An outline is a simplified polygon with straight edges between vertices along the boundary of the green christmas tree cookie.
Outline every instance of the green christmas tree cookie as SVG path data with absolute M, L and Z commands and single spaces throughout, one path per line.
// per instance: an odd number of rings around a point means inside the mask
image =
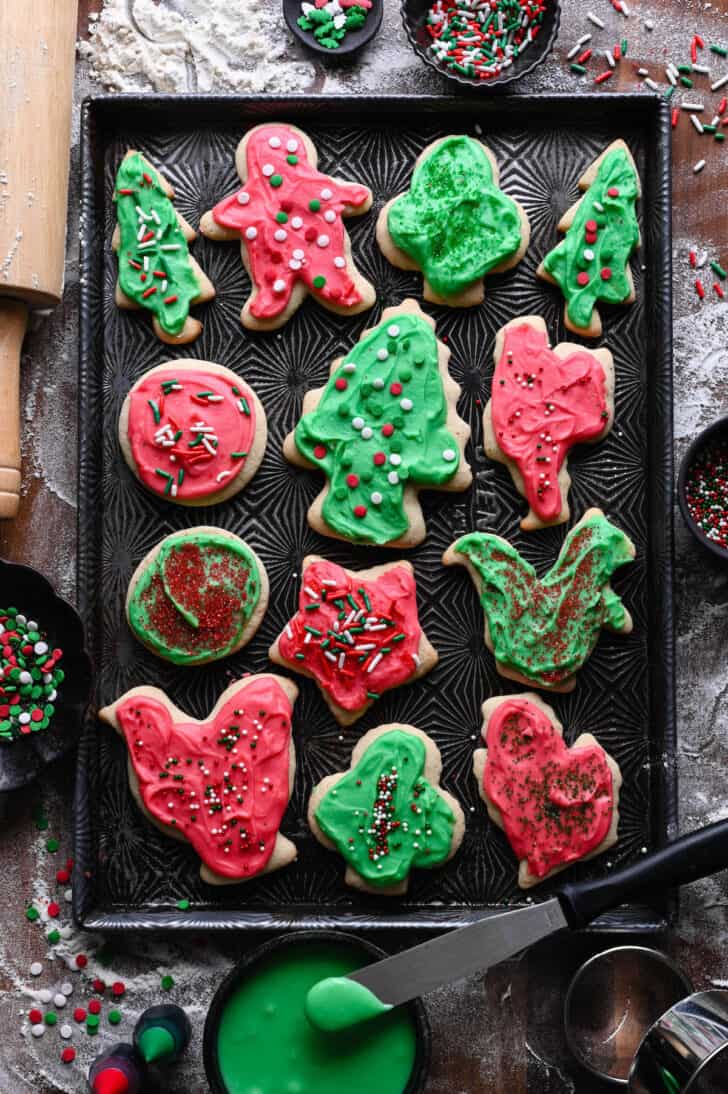
M 442 764 L 440 754 L 434 742 L 422 731 L 410 725 L 392 724 L 378 727 L 365 734 L 353 749 L 350 769 L 325 777 L 312 791 L 307 817 L 313 833 L 326 848 L 339 851 L 347 863 L 345 882 L 353 887 L 386 895 L 399 895 L 406 891 L 410 872 L 414 868 L 436 868 L 449 860 L 459 847 L 464 831 L 464 816 L 458 802 L 439 786 Z
M 630 257 L 641 242 L 635 207 L 641 191 L 637 168 L 625 142 L 617 139 L 598 157 L 578 182 L 584 196 L 565 213 L 558 225 L 558 231 L 566 233 L 565 237 L 543 260 L 536 271 L 538 276 L 559 286 L 565 298 L 565 325 L 570 330 L 588 337 L 599 337 L 603 331 L 597 305 L 600 301 L 610 304 L 629 304 L 635 300 L 634 282 L 629 264 Z
M 499 173 L 495 157 L 483 143 L 467 136 L 448 136 L 431 144 L 423 150 L 416 163 L 409 191 L 394 198 L 383 207 L 377 226 L 377 237 L 382 253 L 396 266 L 403 269 L 420 269 L 424 275 L 424 296 L 427 301 L 454 306 L 468 306 L 480 303 L 484 296 L 483 277 L 511 268 L 524 256 L 530 237 L 529 221 L 523 207 L 499 188 Z
M 189 244 L 197 234 L 172 205 L 174 190 L 158 171 L 138 152 L 129 150 L 118 169 L 114 193 L 118 223 L 112 238 L 112 246 L 119 258 L 119 272 L 116 290 L 116 304 L 125 309 L 144 308 L 152 313 L 155 334 L 167 344 L 183 344 L 195 340 L 201 332 L 202 324 L 189 316 L 190 305 L 207 301 L 215 297 L 214 287 L 189 252 Z
M 463 450 L 471 429 L 457 416 L 456 405 L 460 390 L 447 371 L 449 351 L 435 336 L 434 321 L 422 312 L 415 301 L 409 300 L 384 312 L 379 325 L 367 331 L 347 355 L 333 362 L 329 383 L 305 396 L 302 419 L 284 443 L 284 454 L 292 463 L 321 470 L 330 480 L 309 509 L 309 524 L 320 533 L 357 542 L 391 546 L 414 546 L 425 537 L 425 527 L 417 492 L 424 488 L 458 491 L 468 488 L 472 478 Z

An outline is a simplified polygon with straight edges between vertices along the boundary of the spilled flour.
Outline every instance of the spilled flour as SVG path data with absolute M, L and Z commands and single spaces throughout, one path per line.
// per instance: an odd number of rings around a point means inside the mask
M 88 61 L 90 77 L 112 91 L 156 90 L 162 92 L 259 92 L 304 90 L 314 78 L 313 65 L 291 59 L 290 38 L 282 16 L 280 0 L 208 0 L 202 5 L 185 0 L 106 0 L 100 16 L 90 16 L 89 41 L 78 43 L 79 56 Z

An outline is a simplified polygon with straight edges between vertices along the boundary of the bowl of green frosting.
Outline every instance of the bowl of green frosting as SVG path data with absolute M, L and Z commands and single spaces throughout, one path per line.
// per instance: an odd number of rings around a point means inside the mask
M 430 1030 L 423 1004 L 417 1000 L 342 1030 L 326 1030 L 313 1026 L 306 1014 L 306 999 L 314 985 L 329 978 L 345 977 L 356 969 L 388 955 L 376 945 L 347 933 L 329 930 L 288 933 L 259 946 L 246 955 L 221 984 L 213 1000 L 205 1023 L 203 1052 L 206 1075 L 214 1094 L 371 1094 L 423 1094 L 430 1063 Z

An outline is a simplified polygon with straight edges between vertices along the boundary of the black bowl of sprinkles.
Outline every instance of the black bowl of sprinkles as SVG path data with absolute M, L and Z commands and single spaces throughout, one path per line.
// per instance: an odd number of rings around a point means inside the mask
M 560 19 L 560 0 L 401 0 L 401 10 L 404 26 L 411 45 L 424 62 L 449 79 L 469 88 L 492 89 L 513 83 L 541 64 L 552 51 L 557 37 Z
M 92 679 L 92 667 L 85 646 L 83 625 L 75 609 L 57 594 L 45 577 L 32 568 L 0 559 L 0 793 L 14 790 L 32 781 L 44 765 L 57 759 L 75 744 L 89 699 Z
M 678 478 L 678 501 L 685 523 L 698 542 L 724 561 L 728 561 L 728 417 L 723 417 L 702 431 L 691 444 L 681 463 Z
M 385 0 L 283 0 L 284 17 L 291 32 L 309 49 L 323 58 L 334 61 L 351 56 L 369 42 L 376 35 L 382 23 Z

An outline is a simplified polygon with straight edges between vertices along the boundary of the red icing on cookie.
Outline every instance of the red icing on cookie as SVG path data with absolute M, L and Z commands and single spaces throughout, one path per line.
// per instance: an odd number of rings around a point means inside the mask
M 486 737 L 487 759 L 484 775 L 484 788 L 488 797 L 501 813 L 505 833 L 517 857 L 526 860 L 531 874 L 541 879 L 553 869 L 584 857 L 601 844 L 609 832 L 614 806 L 612 777 L 603 749 L 597 745 L 568 748 L 544 712 L 528 700 L 514 698 L 501 703 L 489 718 Z
M 139 478 L 150 490 L 175 498 L 200 499 L 224 490 L 242 470 L 253 443 L 256 425 L 254 404 L 248 389 L 223 375 L 200 366 L 192 370 L 177 370 L 170 364 L 170 368 L 143 379 L 130 392 L 128 438 Z
M 299 279 L 316 296 L 347 309 L 359 304 L 362 299 L 348 267 L 342 211 L 347 207 L 361 207 L 369 198 L 369 190 L 364 186 L 339 182 L 318 171 L 309 163 L 307 149 L 299 134 L 282 125 L 269 125 L 256 130 L 250 136 L 246 144 L 247 178 L 240 191 L 217 204 L 212 212 L 214 220 L 223 227 L 239 231 L 247 252 L 253 280 L 258 291 L 250 307 L 252 315 L 263 320 L 278 316 L 287 307 L 294 286 Z
M 547 332 L 525 323 L 505 328 L 502 354 L 496 366 L 492 387 L 492 424 L 498 444 L 505 455 L 516 464 L 524 482 L 527 500 L 531 508 L 544 523 L 556 519 L 563 509 L 558 474 L 571 447 L 577 443 L 592 440 L 603 432 L 608 417 L 606 375 L 598 359 L 587 350 L 577 351 L 564 358 L 549 350 Z
M 137 695 L 121 701 L 116 708 L 116 719 L 122 728 L 145 807 L 163 825 L 172 826 L 189 840 L 199 857 L 212 871 L 227 878 L 251 878 L 262 871 L 270 859 L 289 796 L 289 747 L 291 731 L 291 703 L 281 687 L 272 678 L 262 678 L 240 688 L 213 717 L 200 724 L 182 720 L 175 722 L 168 708 L 157 699 Z
M 421 631 L 418 618 L 414 575 L 405 567 L 394 566 L 374 580 L 363 581 L 336 564 L 321 560 L 313 563 L 303 572 L 298 611 L 279 638 L 279 649 L 282 656 L 310 672 L 334 702 L 347 711 L 359 710 L 372 698 L 409 680 L 417 670 Z

